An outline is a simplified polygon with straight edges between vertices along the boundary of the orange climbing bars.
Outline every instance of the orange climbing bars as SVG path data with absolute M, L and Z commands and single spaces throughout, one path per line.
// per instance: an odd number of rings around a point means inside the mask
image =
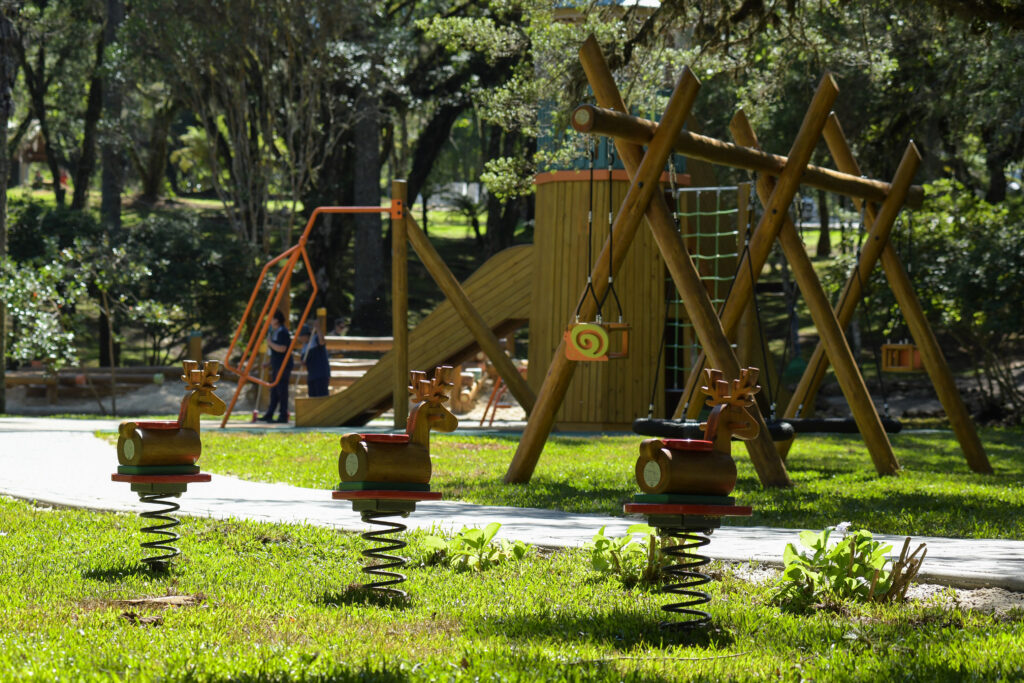
M 225 356 L 224 367 L 238 375 L 239 379 L 237 387 L 221 422 L 221 427 L 225 426 L 246 382 L 251 382 L 265 386 L 274 386 L 281 380 L 286 364 L 282 364 L 276 376 L 269 381 L 251 375 L 261 340 L 266 336 L 273 312 L 279 308 L 286 285 L 290 279 L 295 266 L 301 258 L 305 266 L 312 287 L 309 299 L 296 326 L 297 331 L 305 322 L 318 292 L 318 288 L 306 247 L 313 225 L 321 214 L 359 214 L 386 213 L 392 218 L 403 218 L 405 208 L 403 199 L 393 198 L 389 206 L 325 206 L 314 209 L 297 243 L 266 263 L 261 272 Z M 230 360 L 260 293 L 261 285 L 265 280 L 270 268 L 283 261 L 283 265 L 279 271 L 264 302 L 244 350 L 236 364 L 232 364 Z M 291 356 L 297 335 L 293 335 L 285 356 Z

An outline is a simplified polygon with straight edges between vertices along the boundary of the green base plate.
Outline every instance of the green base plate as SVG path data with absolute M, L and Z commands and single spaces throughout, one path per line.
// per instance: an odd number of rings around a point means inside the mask
M 406 483 L 396 482 L 380 482 L 355 481 L 351 482 L 343 482 L 339 483 L 335 490 L 342 491 L 383 490 L 425 492 L 430 490 L 429 484 Z
M 119 465 L 117 469 L 117 474 L 134 475 L 162 475 L 185 474 L 198 474 L 200 471 L 200 467 L 196 465 L 168 466 L 127 466 Z
M 735 499 L 730 496 L 696 495 L 678 494 L 634 494 L 634 503 L 659 504 L 695 504 L 718 505 L 735 505 Z

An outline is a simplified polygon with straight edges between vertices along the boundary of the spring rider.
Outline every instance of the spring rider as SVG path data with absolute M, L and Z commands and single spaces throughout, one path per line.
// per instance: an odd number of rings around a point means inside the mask
M 142 528 L 142 532 L 158 536 L 156 540 L 141 543 L 142 548 L 160 553 L 141 559 L 151 569 L 166 569 L 172 559 L 181 553 L 171 544 L 181 538 L 172 530 L 181 523 L 170 514 L 181 508 L 166 498 L 180 496 L 190 483 L 210 482 L 210 474 L 202 474 L 196 463 L 201 454 L 200 414 L 222 415 L 226 409 L 225 403 L 214 393 L 219 376 L 220 362 L 206 361 L 201 370 L 197 361 L 185 360 L 182 378 L 187 387 L 177 420 L 129 421 L 120 423 L 117 450 L 119 465 L 111 480 L 131 483 L 131 490 L 138 493 L 141 502 L 165 507 L 140 513 L 141 518 L 159 523 Z
M 380 545 L 363 551 L 362 555 L 375 563 L 364 567 L 362 571 L 370 577 L 380 577 L 364 586 L 388 598 L 405 598 L 408 594 L 392 586 L 406 580 L 405 575 L 392 570 L 404 567 L 406 558 L 389 553 L 406 548 L 406 543 L 389 535 L 404 532 L 406 525 L 382 518 L 396 516 L 406 517 L 414 511 L 416 502 L 441 499 L 441 492 L 431 492 L 429 484 L 432 469 L 429 450 L 429 434 L 431 430 L 450 432 L 457 428 L 458 420 L 444 404 L 449 400 L 448 387 L 452 386 L 450 366 L 442 366 L 435 369 L 433 379 L 428 380 L 425 371 L 411 371 L 409 390 L 416 404 L 410 411 L 405 434 L 369 434 L 351 433 L 343 435 L 340 440 L 339 471 L 342 483 L 331 493 L 334 500 L 349 500 L 364 522 L 386 527 L 364 533 L 362 538 Z
M 663 570 L 667 576 L 662 593 L 685 597 L 685 601 L 663 605 L 664 612 L 692 617 L 684 621 L 662 621 L 661 628 L 690 629 L 710 624 L 710 614 L 695 607 L 710 602 L 710 595 L 696 587 L 709 583 L 712 578 L 698 570 L 710 563 L 710 558 L 696 553 L 697 549 L 710 543 L 709 536 L 725 516 L 750 516 L 750 506 L 737 506 L 730 495 L 736 483 L 737 471 L 731 452 L 731 438 L 749 440 L 757 437 L 759 426 L 748 410 L 753 404 L 753 396 L 760 388 L 756 383 L 759 372 L 758 368 L 747 368 L 730 384 L 719 370 L 706 369 L 707 386 L 700 388 L 708 397 L 707 404 L 713 409 L 703 425 L 704 439 L 646 439 L 641 444 L 635 470 L 636 480 L 643 492 L 634 496 L 634 502 L 623 506 L 626 513 L 643 514 L 663 538 L 677 540 L 677 544 L 663 547 L 663 552 L 675 561 Z

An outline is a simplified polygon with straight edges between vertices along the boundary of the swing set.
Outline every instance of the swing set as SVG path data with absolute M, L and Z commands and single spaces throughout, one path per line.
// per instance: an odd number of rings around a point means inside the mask
M 887 238 L 903 204 L 919 205 L 924 193 L 911 183 L 921 159 L 915 145 L 910 141 L 891 183 L 863 177 L 832 108 L 839 90 L 830 73 L 822 78 L 787 157 L 763 152 L 744 112 L 737 112 L 730 125 L 735 144 L 682 130 L 701 84 L 685 67 L 658 124 L 630 115 L 595 39 L 591 36 L 580 49 L 580 59 L 598 104 L 578 106 L 571 120 L 576 131 L 612 137 L 631 183 L 588 280 L 577 310 L 577 319 L 594 318 L 645 217 L 703 349 L 691 376 L 698 379 L 706 362 L 735 379 L 741 367 L 729 341 L 751 301 L 756 281 L 777 239 L 821 338 L 783 417 L 795 417 L 804 401 L 816 391 L 830 362 L 878 473 L 895 474 L 900 467 L 844 334 L 871 270 L 879 259 L 972 471 L 993 471 L 903 266 Z M 756 191 L 764 209 L 739 264 L 728 295 L 719 309 L 714 307 L 692 257 L 674 225 L 672 213 L 658 189 L 661 172 L 673 151 L 691 158 L 757 172 Z M 850 196 L 864 212 L 869 234 L 835 310 L 828 299 L 788 211 L 801 184 Z M 564 347 L 556 352 L 537 396 L 537 401 L 504 480 L 507 484 L 529 481 L 570 383 L 576 364 Z M 791 486 L 781 450 L 777 448 L 757 406 L 750 410 L 760 428 L 758 438 L 744 443 L 763 486 Z M 839 170 L 810 165 L 811 154 L 823 134 Z M 685 391 L 673 416 L 696 417 L 701 406 Z

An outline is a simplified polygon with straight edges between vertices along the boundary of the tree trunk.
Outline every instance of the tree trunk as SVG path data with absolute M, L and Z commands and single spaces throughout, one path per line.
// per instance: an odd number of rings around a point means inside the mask
M 827 193 L 823 190 L 818 190 L 818 204 L 820 224 L 819 238 L 817 243 L 816 256 L 820 259 L 825 259 L 830 257 L 831 251 L 830 221 L 827 199 Z
M 7 126 L 14 107 L 12 91 L 15 83 L 18 65 L 15 47 L 16 36 L 14 27 L 6 15 L 0 14 L 0 137 L 1 148 L 0 153 L 0 261 L 7 255 L 7 182 L 9 170 L 9 156 L 7 140 Z M 6 412 L 6 314 L 4 301 L 0 299 L 0 413 Z
M 326 308 L 331 319 L 351 315 L 349 262 L 346 257 L 351 248 L 353 229 L 353 220 L 350 216 L 324 215 L 313 225 L 308 248 L 311 264 L 318 284 L 320 304 Z M 316 206 L 331 205 L 352 205 L 356 203 L 353 196 L 354 159 L 351 136 L 346 134 L 334 147 L 317 180 L 317 186 L 302 198 L 308 216 Z
M 97 40 L 95 62 L 87 99 L 87 105 L 83 122 L 84 128 L 81 152 L 74 176 L 74 188 L 71 208 L 75 210 L 87 209 L 90 181 L 96 167 L 96 143 L 98 124 L 103 111 L 103 80 L 100 73 L 104 51 L 104 38 L 102 32 Z
M 101 325 L 105 322 L 106 335 L 107 339 L 107 352 L 112 360 L 115 358 L 115 354 L 113 324 L 113 315 L 110 309 L 108 297 L 106 292 L 102 292 L 101 297 L 102 306 Z M 109 366 L 111 387 L 111 414 L 116 417 L 117 413 L 116 402 L 117 387 L 116 380 L 116 362 L 111 362 Z
M 120 138 L 116 130 L 120 129 L 120 122 L 123 100 L 120 83 L 115 78 L 108 81 L 103 91 L 103 114 L 106 130 L 102 143 L 101 208 L 101 218 L 109 233 L 119 233 L 121 229 L 121 200 L 124 178 L 124 157 L 121 149 Z M 107 19 L 105 27 L 103 41 L 106 46 L 112 45 L 116 40 L 117 29 L 124 20 L 124 0 L 107 0 Z
M 381 215 L 377 214 L 360 214 L 355 217 L 355 268 L 353 290 L 353 312 L 351 326 L 353 334 L 372 335 L 385 334 L 390 328 L 390 314 L 385 297 L 384 252 Z M 356 173 L 353 185 L 356 201 L 360 206 L 378 206 L 381 200 L 380 181 L 380 120 L 379 103 L 374 97 L 363 95 L 357 101 L 356 110 L 361 113 L 354 127 Z
M 1007 187 L 1005 169 L 1006 163 L 1008 160 L 1006 155 L 1002 153 L 994 153 L 990 152 L 986 157 L 986 165 L 989 175 L 989 182 L 985 197 L 985 201 L 991 203 L 999 203 L 1005 201 Z

